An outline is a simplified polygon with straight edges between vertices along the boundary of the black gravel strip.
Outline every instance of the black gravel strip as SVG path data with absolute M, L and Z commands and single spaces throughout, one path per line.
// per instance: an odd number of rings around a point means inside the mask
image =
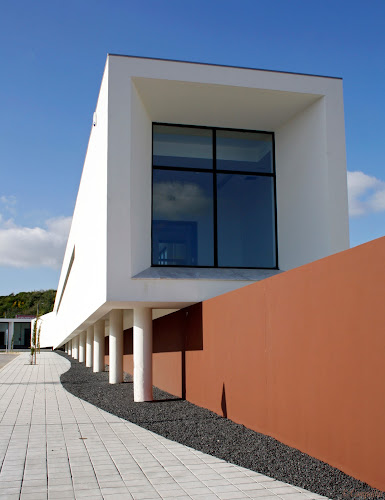
M 65 389 L 74 395 L 106 411 L 179 443 L 235 464 L 336 500 L 343 499 L 365 500 L 380 499 L 385 500 L 385 493 L 347 475 L 341 471 L 327 464 L 286 445 L 268 436 L 255 432 L 205 409 L 169 394 L 154 387 L 154 402 L 134 403 L 132 377 L 125 373 L 125 384 L 109 385 L 107 372 L 95 374 L 91 369 L 74 360 L 62 352 L 56 351 L 71 362 L 71 369 L 61 376 L 61 382 Z

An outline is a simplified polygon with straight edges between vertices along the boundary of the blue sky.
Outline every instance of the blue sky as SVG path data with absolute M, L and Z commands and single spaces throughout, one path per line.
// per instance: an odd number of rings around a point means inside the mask
M 103 70 L 107 52 L 335 76 L 343 77 L 346 133 L 347 164 L 349 173 L 351 246 L 385 235 L 385 163 L 384 159 L 385 115 L 385 4 L 382 0 L 358 1 L 272 0 L 268 2 L 256 0 L 211 0 L 187 2 L 180 0 L 99 0 L 35 1 L 3 0 L 0 7 L 0 43 L 1 63 L 0 98 L 0 295 L 26 290 L 56 288 L 70 219 L 72 215 Z

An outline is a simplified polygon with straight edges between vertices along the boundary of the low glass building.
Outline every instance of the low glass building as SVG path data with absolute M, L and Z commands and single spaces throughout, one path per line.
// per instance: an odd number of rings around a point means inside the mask
M 31 344 L 31 320 L 24 318 L 0 318 L 0 350 L 23 349 L 29 349 Z

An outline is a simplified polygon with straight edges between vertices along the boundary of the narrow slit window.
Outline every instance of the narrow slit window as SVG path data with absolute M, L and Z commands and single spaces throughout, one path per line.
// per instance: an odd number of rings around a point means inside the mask
M 61 303 L 67 284 L 69 277 L 73 264 L 75 257 L 75 246 L 74 246 L 69 264 L 67 271 L 60 298 L 56 312 L 58 312 L 60 307 Z

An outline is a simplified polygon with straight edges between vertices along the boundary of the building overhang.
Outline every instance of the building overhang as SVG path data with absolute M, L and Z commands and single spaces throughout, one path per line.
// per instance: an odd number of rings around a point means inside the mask
M 137 77 L 133 77 L 132 80 L 152 121 L 157 122 L 249 129 L 254 130 L 275 131 L 292 118 L 322 97 L 322 94 L 276 90 L 220 84 L 200 83 Z

